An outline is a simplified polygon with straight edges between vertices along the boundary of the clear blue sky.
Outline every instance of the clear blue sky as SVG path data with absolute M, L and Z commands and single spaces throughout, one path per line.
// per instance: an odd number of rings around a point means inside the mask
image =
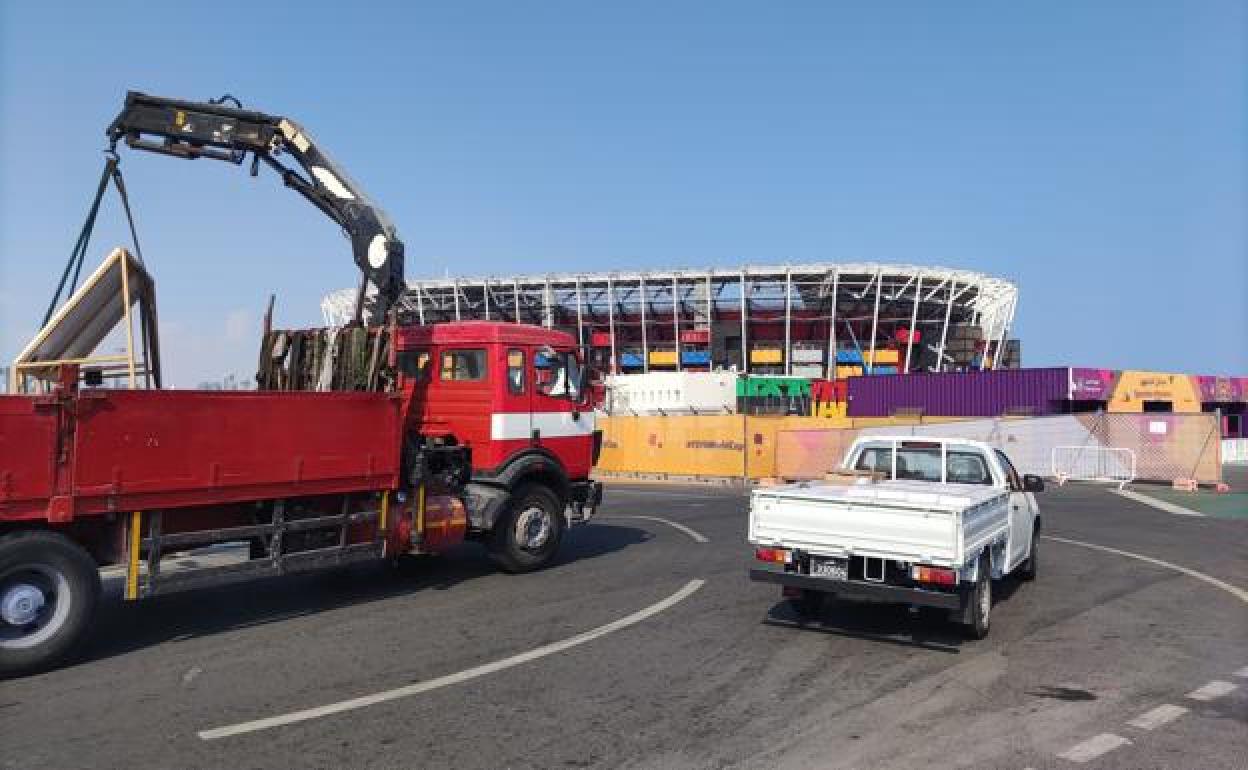
M 407 245 L 408 276 L 615 269 L 822 260 L 876 260 L 963 267 L 1008 277 L 1022 286 L 1017 330 L 1028 366 L 1066 364 L 1248 374 L 1248 19 L 1243 2 L 1202 2 L 488 3 L 298 4 L 283 12 L 274 4 L 4 3 L 0 13 L 0 359 L 9 360 L 33 332 L 79 228 L 102 164 L 103 132 L 129 88 L 199 100 L 231 92 L 249 105 L 300 120 L 392 214 Z M 269 291 L 279 293 L 278 322 L 285 325 L 316 324 L 321 294 L 357 281 L 348 244 L 330 222 L 268 174 L 256 179 L 228 164 L 123 154 L 145 252 L 158 280 L 165 353 L 175 385 L 254 371 L 259 316 Z M 112 202 L 102 215 L 89 263 L 126 239 L 119 209 Z

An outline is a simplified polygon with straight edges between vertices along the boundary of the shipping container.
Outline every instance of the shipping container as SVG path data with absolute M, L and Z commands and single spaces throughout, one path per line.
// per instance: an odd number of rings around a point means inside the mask
M 863 360 L 861 351 L 854 349 L 839 349 L 836 354 L 836 362 L 839 364 L 861 364 Z
M 694 344 L 708 344 L 710 339 L 710 333 L 709 329 L 692 329 L 681 331 L 679 336 L 680 342 Z
M 1008 414 L 1048 415 L 1062 413 L 1070 388 L 1070 370 L 1064 367 L 973 372 L 923 373 L 881 377 L 855 377 L 848 381 L 848 415 L 852 417 L 873 417 L 890 416 L 901 410 L 918 410 L 929 416 L 998 416 Z
M 835 371 L 836 379 L 841 380 L 863 375 L 863 367 L 856 365 L 837 365 Z
M 781 348 L 775 347 L 756 347 L 750 351 L 750 364 L 778 364 L 783 362 L 783 352 Z
M 816 346 L 795 346 L 790 350 L 792 363 L 822 363 L 824 359 L 824 353 L 822 347 Z
M 591 333 L 591 344 L 596 347 L 609 347 L 611 344 L 611 334 L 608 332 L 600 332 L 596 331 Z
M 658 350 L 649 352 L 649 362 L 651 365 L 664 366 L 675 366 L 677 363 L 677 354 L 675 350 Z
M 691 366 L 708 366 L 710 363 L 710 352 L 706 350 L 685 350 L 681 352 L 681 361 L 682 365 Z
M 814 363 L 800 364 L 794 363 L 791 368 L 791 374 L 795 376 L 814 378 L 823 378 L 824 368 L 822 364 Z
M 891 349 L 878 349 L 874 351 L 869 350 L 864 352 L 863 359 L 864 363 L 885 364 L 898 364 L 900 359 L 899 351 Z
M 637 352 L 624 352 L 620 354 L 620 366 L 627 368 L 639 368 L 643 366 L 644 362 L 641 353 Z

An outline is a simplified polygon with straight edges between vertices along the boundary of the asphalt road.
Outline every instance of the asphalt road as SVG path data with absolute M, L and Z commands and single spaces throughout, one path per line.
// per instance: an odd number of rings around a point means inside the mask
M 0 683 L 0 767 L 715 767 L 1077 767 L 1162 767 L 1243 768 L 1248 750 L 1248 604 L 1229 589 L 1158 564 L 1054 540 L 1043 540 L 1039 580 L 999 585 L 991 635 L 970 643 L 952 626 L 888 607 L 834 606 L 820 624 L 797 628 L 775 587 L 748 582 L 744 494 L 721 488 L 611 486 L 599 520 L 569 533 L 557 566 L 521 577 L 497 573 L 475 545 L 435 559 L 268 581 L 123 605 L 113 593 L 103 608 L 96 634 L 78 663 L 49 673 Z M 1092 487 L 1051 488 L 1042 495 L 1047 534 L 1162 560 L 1248 590 L 1248 520 L 1174 516 Z M 204 740 L 203 732 L 385 692 L 394 698 L 289 724 Z

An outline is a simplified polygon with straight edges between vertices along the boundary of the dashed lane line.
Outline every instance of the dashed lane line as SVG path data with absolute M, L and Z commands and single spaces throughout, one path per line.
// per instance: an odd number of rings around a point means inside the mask
M 1189 711 L 1183 707 L 1170 704 L 1163 704 L 1142 714 L 1127 723 L 1131 726 L 1144 730 L 1152 730 L 1171 722 Z
M 1248 604 L 1248 590 L 1241 588 L 1198 571 L 1155 558 L 1123 550 L 1101 545 L 1049 535 L 1042 535 L 1043 539 L 1100 551 L 1138 560 L 1178 572 L 1207 583 L 1227 592 Z
M 455 673 L 402 687 L 302 710 L 251 721 L 198 731 L 200 740 L 208 741 L 270 729 L 351 711 L 382 703 L 412 696 L 475 679 L 570 649 L 639 623 L 672 607 L 696 593 L 706 582 L 701 579 L 693 579 L 675 593 L 654 604 L 607 624 L 560 641 L 534 648 L 510 657 L 477 666 Z
M 644 520 L 666 524 L 686 534 L 696 542 L 701 543 L 705 543 L 710 542 L 708 538 L 700 533 L 685 525 L 668 519 L 653 516 L 643 515 L 611 514 L 595 517 L 595 520 L 628 519 Z
M 1229 682 L 1218 680 L 1214 680 L 1187 694 L 1186 698 L 1197 701 L 1207 702 L 1226 695 L 1237 689 L 1237 685 Z
M 1127 490 L 1109 490 L 1110 492 L 1134 501 L 1171 514 L 1195 517 L 1206 517 L 1203 513 L 1146 495 Z
M 1058 756 L 1063 759 L 1077 763 L 1086 763 L 1124 745 L 1129 745 L 1131 742 L 1125 738 L 1111 733 L 1102 733 L 1072 747 Z

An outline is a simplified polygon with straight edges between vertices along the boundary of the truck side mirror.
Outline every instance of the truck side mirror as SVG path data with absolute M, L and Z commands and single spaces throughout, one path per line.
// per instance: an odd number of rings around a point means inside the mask
M 1027 492 L 1042 492 L 1044 489 L 1044 482 L 1042 478 L 1036 475 L 1030 474 L 1025 474 L 1023 478 L 1023 490 Z

